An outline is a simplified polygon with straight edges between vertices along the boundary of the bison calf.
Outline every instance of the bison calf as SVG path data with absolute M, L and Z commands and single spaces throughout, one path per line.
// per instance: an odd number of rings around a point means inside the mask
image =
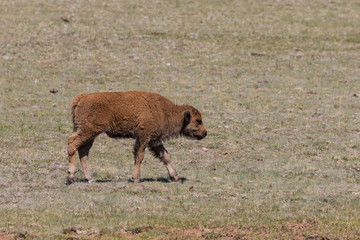
M 92 175 L 89 167 L 88 160 L 89 151 L 97 135 L 104 132 L 110 137 L 115 138 L 132 138 L 136 139 L 134 146 L 135 166 L 132 175 L 133 182 L 140 182 L 140 168 L 144 155 L 145 148 L 148 146 L 152 153 L 164 163 L 172 180 L 177 181 L 179 178 L 171 163 L 169 154 L 163 145 L 163 141 L 183 135 L 190 138 L 200 140 L 206 136 L 207 132 L 203 124 L 201 115 L 199 111 L 191 106 L 185 105 L 176 105 L 168 99 L 158 94 L 138 91 L 131 91 L 129 92 L 114 92 L 83 94 L 76 96 L 72 103 L 72 115 L 75 133 L 68 138 L 69 173 L 68 178 L 69 182 L 73 182 L 76 171 L 76 159 L 75 154 L 78 150 L 80 160 L 85 177 L 88 181 L 92 181 Z

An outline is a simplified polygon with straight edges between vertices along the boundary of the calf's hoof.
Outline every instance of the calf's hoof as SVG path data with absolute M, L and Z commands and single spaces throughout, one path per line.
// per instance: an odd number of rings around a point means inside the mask
M 140 183 L 140 178 L 132 178 L 132 182 L 134 183 L 138 183 L 136 184 Z
M 88 183 L 92 183 L 97 182 L 93 179 L 87 179 Z
M 75 182 L 74 178 L 75 174 L 80 170 L 78 169 L 71 169 L 68 171 L 67 184 L 68 185 L 69 185 Z
M 75 182 L 74 177 L 70 177 L 70 175 L 67 179 L 66 185 L 69 185 Z
M 181 179 L 177 176 L 170 176 L 170 179 L 175 182 L 179 181 Z

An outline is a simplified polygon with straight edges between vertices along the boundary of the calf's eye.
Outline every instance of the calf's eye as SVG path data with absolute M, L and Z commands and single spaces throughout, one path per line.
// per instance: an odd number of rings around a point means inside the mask
M 195 121 L 199 124 L 203 123 L 202 122 L 200 119 L 198 119 Z

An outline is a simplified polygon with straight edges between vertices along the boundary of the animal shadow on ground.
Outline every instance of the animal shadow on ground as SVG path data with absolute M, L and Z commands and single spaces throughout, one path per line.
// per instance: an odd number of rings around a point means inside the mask
M 169 183 L 173 182 L 170 178 L 160 177 L 158 178 L 144 178 L 140 179 L 140 182 L 156 182 Z M 117 182 L 121 182 L 125 181 L 129 182 L 133 182 L 133 180 L 132 179 L 122 178 L 120 179 L 99 179 L 92 182 L 93 183 L 102 183 Z M 75 180 L 72 182 L 71 183 L 68 179 L 65 184 L 68 186 L 74 183 L 88 183 L 88 180 L 84 179 L 80 179 L 76 180 Z M 183 177 L 182 176 L 179 180 L 180 183 L 185 183 L 183 182 L 187 181 L 187 178 Z
M 158 178 L 143 178 L 142 177 L 141 182 L 158 182 L 169 183 L 174 182 L 169 178 L 160 177 Z M 180 183 L 182 183 L 186 181 L 188 179 L 184 177 L 181 177 L 179 180 Z M 132 182 L 132 180 L 130 180 L 128 181 Z
M 115 182 L 128 181 L 128 179 L 97 179 L 99 180 L 94 180 L 89 184 L 94 183 L 104 183 Z M 84 179 L 74 179 L 74 181 L 72 181 L 66 180 L 65 186 L 66 185 L 68 186 L 74 183 L 89 183 L 88 180 Z

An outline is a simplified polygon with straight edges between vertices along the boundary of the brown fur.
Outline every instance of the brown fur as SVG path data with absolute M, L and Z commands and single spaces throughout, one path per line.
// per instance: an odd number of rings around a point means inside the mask
M 132 176 L 134 182 L 140 182 L 140 166 L 144 156 L 145 148 L 148 146 L 153 154 L 162 161 L 167 168 L 170 178 L 176 181 L 180 178 L 172 167 L 169 154 L 163 145 L 163 141 L 182 135 L 190 138 L 199 140 L 205 137 L 207 132 L 202 122 L 202 118 L 200 112 L 191 106 L 185 105 L 180 106 L 173 103 L 168 99 L 158 94 L 138 91 L 132 91 L 128 92 L 114 92 L 83 94 L 76 96 L 72 103 L 72 115 L 75 133 L 70 136 L 68 140 L 69 172 L 68 180 L 72 183 L 76 170 L 76 159 L 75 154 L 78 150 L 80 160 L 85 177 L 89 181 L 93 180 L 88 162 L 89 151 L 96 136 L 104 131 L 109 137 L 118 138 L 132 138 L 136 139 L 134 149 L 135 165 Z

